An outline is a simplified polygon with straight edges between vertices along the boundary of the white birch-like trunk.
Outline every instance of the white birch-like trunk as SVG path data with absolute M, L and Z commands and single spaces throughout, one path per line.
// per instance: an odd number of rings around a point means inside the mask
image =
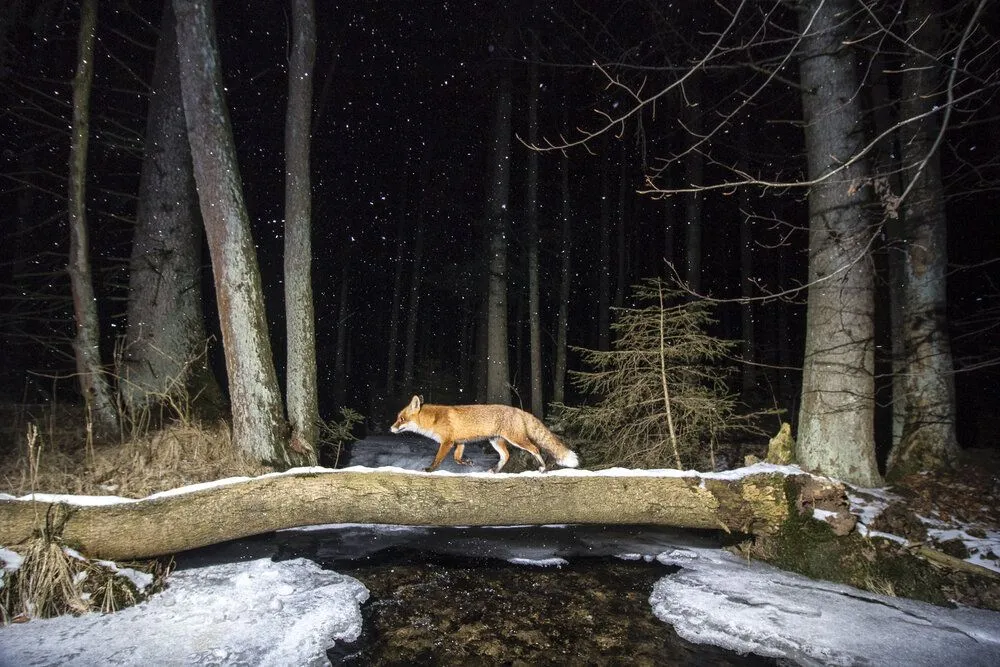
M 864 210 L 868 200 L 868 171 L 863 159 L 812 186 L 809 193 L 809 253 L 807 325 L 797 454 L 802 466 L 864 487 L 876 486 L 881 482 L 876 463 L 873 426 L 874 408 L 874 270 L 870 256 L 871 229 Z M 800 65 L 809 179 L 817 179 L 856 156 L 864 141 L 862 111 L 845 17 L 851 16 L 852 0 L 810 0 L 801 4 L 800 24 L 804 33 Z

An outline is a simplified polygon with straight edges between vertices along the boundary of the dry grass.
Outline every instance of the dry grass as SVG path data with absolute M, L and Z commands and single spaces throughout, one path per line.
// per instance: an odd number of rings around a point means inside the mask
M 137 498 L 168 489 L 233 476 L 252 476 L 270 472 L 270 468 L 243 459 L 232 445 L 229 426 L 222 422 L 209 425 L 177 423 L 132 442 L 85 447 L 73 442 L 50 443 L 29 424 L 23 444 L 15 454 L 0 459 L 0 490 L 18 496 L 33 493 L 66 493 L 78 495 L 114 495 Z
M 21 443 L 4 442 L 7 453 L 0 457 L 0 491 L 20 497 L 34 492 L 82 495 L 111 495 L 139 498 L 167 489 L 234 476 L 256 476 L 272 469 L 245 461 L 234 449 L 228 425 L 222 422 L 209 425 L 179 422 L 128 443 L 92 445 L 80 436 L 79 421 L 71 418 L 21 422 Z M 79 614 L 90 611 L 109 612 L 136 603 L 161 586 L 167 569 L 156 560 L 129 567 L 154 574 L 154 586 L 139 592 L 129 579 L 118 575 L 114 564 L 91 561 L 63 546 L 47 527 L 40 526 L 37 535 L 26 544 L 5 545 L 24 558 L 18 567 L 10 571 L 0 570 L 0 624 L 69 613 Z
M 129 564 L 131 568 L 152 575 L 152 584 L 141 590 L 128 578 L 119 574 L 119 568 L 114 564 L 89 560 L 44 535 L 39 535 L 16 550 L 24 559 L 14 571 L 0 571 L 0 623 L 23 622 L 33 618 L 47 618 L 68 613 L 79 614 L 94 611 L 107 613 L 135 604 L 162 587 L 168 567 L 154 561 L 138 564 Z
M 33 493 L 52 493 L 82 495 L 114 495 L 138 499 L 160 491 L 233 476 L 256 476 L 272 469 L 244 459 L 233 446 L 229 426 L 223 422 L 202 425 L 190 419 L 179 419 L 162 429 L 131 438 L 127 443 L 96 444 L 87 436 L 86 420 L 81 410 L 68 405 L 36 406 L 0 406 L 0 492 L 21 496 Z M 89 560 L 65 547 L 48 526 L 39 525 L 36 536 L 26 544 L 0 544 L 19 554 L 23 560 L 16 568 L 0 568 L 0 624 L 69 613 L 79 614 L 90 611 L 108 612 L 134 604 L 162 587 L 167 568 L 157 561 L 129 565 L 134 569 L 154 574 L 154 584 L 142 592 L 127 578 L 116 574 L 116 564 Z
M 889 597 L 898 597 L 893 585 L 892 581 L 884 577 L 878 577 L 868 576 L 864 583 L 863 588 L 874 593 Z

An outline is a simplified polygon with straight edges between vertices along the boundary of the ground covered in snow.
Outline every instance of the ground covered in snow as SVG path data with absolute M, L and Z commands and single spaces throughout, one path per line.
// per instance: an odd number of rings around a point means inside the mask
M 250 561 L 214 565 L 172 573 L 167 589 L 139 605 L 105 615 L 97 614 L 41 620 L 0 628 L 0 666 L 77 665 L 91 667 L 97 665 L 304 665 L 327 665 L 326 652 L 334 640 L 353 641 L 361 631 L 360 604 L 368 598 L 367 589 L 355 579 L 325 570 L 304 558 L 276 563 L 267 558 Z
M 656 615 L 689 641 L 711 644 L 740 652 L 785 659 L 803 665 L 937 665 L 988 666 L 1000 664 L 1000 613 L 968 608 L 950 609 L 902 598 L 881 596 L 838 584 L 809 579 L 754 562 L 746 562 L 719 550 L 685 549 L 659 555 L 657 560 L 683 568 L 677 573 L 658 580 L 649 599 Z

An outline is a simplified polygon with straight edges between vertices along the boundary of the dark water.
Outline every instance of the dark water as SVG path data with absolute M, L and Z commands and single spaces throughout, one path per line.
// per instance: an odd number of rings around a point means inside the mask
M 722 545 L 723 535 L 647 527 L 549 526 L 498 528 L 394 528 L 350 525 L 313 530 L 287 531 L 192 552 L 177 559 L 180 567 L 223 561 L 270 556 L 278 560 L 305 557 L 362 581 L 372 594 L 363 608 L 365 630 L 356 643 L 335 645 L 327 654 L 333 664 L 357 665 L 772 665 L 778 662 L 757 656 L 743 656 L 713 647 L 688 643 L 652 614 L 648 599 L 656 580 L 676 570 L 653 561 L 652 556 L 675 547 Z M 544 566 L 510 563 L 511 558 L 533 559 L 560 558 L 565 564 Z

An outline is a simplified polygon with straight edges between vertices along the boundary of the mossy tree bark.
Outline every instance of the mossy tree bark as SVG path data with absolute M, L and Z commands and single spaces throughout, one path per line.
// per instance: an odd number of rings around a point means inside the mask
M 41 526 L 89 556 L 114 559 L 147 558 L 218 543 L 232 539 L 298 526 L 340 523 L 363 523 L 417 525 L 625 524 L 668 525 L 699 529 L 719 529 L 735 532 L 769 534 L 778 530 L 797 504 L 807 506 L 816 495 L 816 478 L 806 475 L 754 474 L 735 481 L 701 476 L 605 475 L 503 475 L 489 476 L 431 475 L 422 473 L 334 471 L 259 477 L 243 482 L 179 494 L 102 506 L 78 506 L 40 501 L 0 500 L 0 532 L 7 547 L 28 541 Z M 823 481 L 833 494 L 843 496 L 842 486 Z

